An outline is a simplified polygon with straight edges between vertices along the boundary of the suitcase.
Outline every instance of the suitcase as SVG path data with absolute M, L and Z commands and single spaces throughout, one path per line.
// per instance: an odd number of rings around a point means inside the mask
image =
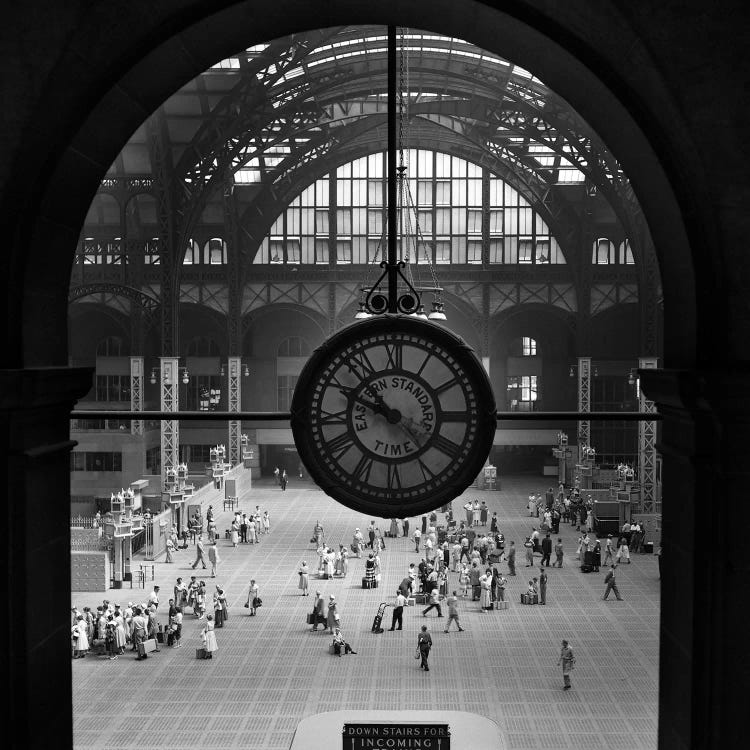
M 165 636 L 164 631 L 161 630 L 156 633 L 156 639 L 158 643 L 163 644 L 165 640 Z
M 368 581 L 364 576 L 362 579 L 362 588 L 365 589 L 373 588 L 377 588 L 378 585 L 376 580 Z
M 310 625 L 314 624 L 315 620 L 315 614 L 313 613 L 308 613 L 306 619 L 307 624 Z
M 496 609 L 501 610 L 507 610 L 508 608 L 508 602 L 506 601 L 496 601 L 495 604 Z
M 416 602 L 415 596 L 411 596 L 406 598 L 406 606 L 415 606 Z
M 167 645 L 169 646 L 173 646 L 174 644 L 174 633 L 171 631 L 167 631 Z
M 416 604 L 426 604 L 428 599 L 428 595 L 427 594 L 422 592 L 417 592 L 414 597 L 416 601 Z
M 207 655 L 206 649 L 202 648 L 197 648 L 196 651 L 196 659 L 205 659 Z
M 157 648 L 157 641 L 154 639 L 148 639 L 138 644 L 138 655 L 142 657 L 146 657 L 149 653 L 154 652 Z
M 521 600 L 522 604 L 532 605 L 533 604 L 538 604 L 538 595 L 521 594 Z

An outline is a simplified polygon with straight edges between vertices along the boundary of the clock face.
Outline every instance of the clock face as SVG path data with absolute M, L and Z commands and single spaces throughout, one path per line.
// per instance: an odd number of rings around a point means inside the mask
M 292 403 L 292 427 L 297 449 L 309 473 L 324 491 L 348 507 L 385 517 L 408 516 L 436 508 L 457 496 L 475 479 L 489 453 L 495 433 L 495 402 L 486 373 L 470 348 L 457 336 L 430 322 L 401 315 L 388 315 L 357 322 L 339 332 L 314 352 L 300 375 Z

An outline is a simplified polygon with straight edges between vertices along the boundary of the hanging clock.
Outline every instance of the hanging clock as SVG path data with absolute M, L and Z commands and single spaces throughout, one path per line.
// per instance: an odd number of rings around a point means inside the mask
M 388 314 L 359 321 L 339 331 L 314 352 L 299 376 L 291 406 L 291 425 L 298 452 L 311 477 L 329 495 L 351 509 L 384 517 L 407 517 L 439 507 L 460 495 L 474 480 L 484 464 L 493 443 L 496 423 L 494 397 L 486 372 L 470 347 L 454 334 L 433 323 L 410 316 Z

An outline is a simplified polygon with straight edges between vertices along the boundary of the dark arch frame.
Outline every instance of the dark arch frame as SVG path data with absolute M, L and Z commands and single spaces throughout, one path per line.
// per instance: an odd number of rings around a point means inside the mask
M 80 227 L 103 174 L 136 126 L 180 85 L 232 50 L 294 31 L 339 23 L 397 23 L 421 28 L 426 18 L 435 19 L 432 29 L 456 34 L 490 51 L 503 47 L 503 56 L 540 75 L 553 90 L 560 92 L 603 137 L 630 177 L 650 225 L 659 258 L 664 287 L 666 364 L 673 368 L 709 367 L 745 352 L 726 327 L 696 326 L 701 313 L 715 319 L 711 306 L 727 284 L 722 269 L 731 267 L 731 249 L 720 245 L 719 219 L 708 196 L 711 184 L 687 117 L 669 90 L 677 81 L 667 65 L 653 64 L 648 44 L 642 43 L 635 21 L 609 3 L 593 4 L 579 0 L 546 6 L 526 0 L 512 0 L 496 10 L 499 0 L 453 2 L 418 0 L 408 4 L 385 0 L 378 4 L 331 0 L 322 7 L 285 0 L 275 2 L 178 0 L 144 17 L 140 4 L 97 3 L 84 18 L 77 8 L 57 11 L 76 33 L 60 29 L 46 62 L 40 52 L 36 89 L 19 112 L 20 125 L 11 145 L 7 197 L 2 226 L 8 244 L 7 321 L 2 357 L 7 370 L 23 368 L 39 384 L 47 381 L 32 368 L 65 367 L 67 284 Z M 709 654 L 677 664 L 698 638 L 695 590 L 708 580 L 693 569 L 690 538 L 680 553 L 692 563 L 686 574 L 692 583 L 688 609 L 674 614 L 664 609 L 662 679 L 668 678 L 675 696 L 660 695 L 662 708 L 669 709 L 670 726 L 660 728 L 663 748 L 719 742 L 719 737 L 738 738 L 737 723 L 722 722 L 710 689 L 717 687 L 715 668 L 705 688 L 698 685 L 698 669 L 712 658 Z M 54 654 L 63 641 L 56 635 L 27 655 L 13 655 L 14 675 L 20 676 L 15 718 L 34 731 L 25 744 L 35 747 L 58 743 L 71 729 L 64 685 L 58 684 L 55 702 L 44 701 L 45 722 L 35 722 L 33 669 L 61 662 Z M 676 392 L 679 378 L 664 374 L 653 379 L 671 406 L 664 427 L 676 433 L 684 410 L 701 401 L 700 384 Z M 80 389 L 80 372 L 59 377 L 56 407 L 48 417 L 52 436 L 64 434 L 69 402 Z M 53 459 L 56 473 L 46 481 L 64 492 L 66 457 Z M 38 544 L 29 548 L 15 569 L 20 578 L 44 566 L 30 567 L 29 558 L 39 551 Z M 672 460 L 676 479 L 681 456 L 687 465 L 694 444 L 686 437 L 684 450 Z M 700 463 L 689 468 L 706 485 L 711 471 Z M 711 613 L 718 633 L 729 615 L 726 602 L 721 613 Z M 695 489 L 684 481 L 676 482 L 688 492 L 682 499 L 690 509 Z M 666 4 L 666 19 L 682 19 L 682 9 Z M 61 542 L 48 560 L 59 563 L 68 548 Z M 35 484 L 25 475 L 24 500 L 32 497 Z M 53 516 L 50 527 L 64 532 L 65 517 Z M 738 319 L 741 311 L 727 305 L 722 314 Z M 53 586 L 65 587 L 65 575 L 54 574 Z M 29 441 L 50 441 L 50 435 L 35 436 L 30 429 Z M 677 563 L 672 563 L 670 582 L 677 583 Z M 59 622 L 54 621 L 55 634 L 68 636 Z M 668 532 L 677 548 L 677 527 Z M 710 417 L 700 423 L 710 428 Z

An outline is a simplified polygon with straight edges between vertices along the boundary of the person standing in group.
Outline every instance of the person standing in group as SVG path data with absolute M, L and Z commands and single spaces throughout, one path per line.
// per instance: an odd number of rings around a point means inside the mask
M 201 636 L 206 659 L 212 659 L 213 653 L 217 651 L 218 647 L 214 628 L 214 624 L 212 615 L 208 615 L 206 619 L 206 624 L 201 632 Z
M 553 566 L 554 568 L 556 564 L 560 569 L 562 567 L 563 563 L 564 550 L 563 549 L 562 539 L 558 538 L 557 542 L 554 548 L 556 556 L 556 561 Z
M 496 601 L 505 602 L 505 589 L 507 584 L 507 580 L 499 571 L 497 576 L 494 576 L 495 569 L 493 569 L 493 577 L 494 581 L 495 589 L 495 597 Z
M 415 553 L 419 553 L 420 549 L 421 533 L 420 528 L 416 527 L 414 532 L 413 537 L 415 544 Z
M 448 619 L 444 630 L 445 634 L 449 632 L 450 625 L 452 621 L 455 621 L 459 632 L 463 632 L 463 629 L 460 624 L 458 612 L 458 602 L 457 591 L 454 590 L 451 596 L 447 598 L 448 612 Z
M 570 679 L 570 673 L 574 668 L 575 662 L 575 658 L 567 640 L 562 640 L 562 645 L 558 666 L 562 665 L 562 669 L 564 682 L 564 690 L 570 689 L 572 687 Z
M 263 514 L 261 521 L 262 522 L 263 534 L 268 534 L 270 531 L 270 518 L 269 513 L 266 509 Z
M 406 598 L 400 588 L 396 593 L 394 608 L 392 615 L 392 622 L 389 630 L 392 631 L 396 628 L 396 624 L 398 624 L 398 630 L 402 630 L 402 623 L 403 609 L 406 604 Z
M 607 601 L 610 591 L 613 591 L 618 601 L 622 601 L 619 591 L 616 585 L 615 574 L 616 565 L 612 564 L 610 570 L 605 577 L 604 581 L 606 585 L 606 588 L 602 599 Z
M 480 576 L 480 603 L 481 611 L 485 613 L 493 609 L 491 589 L 492 589 L 492 576 L 490 570 Z
M 318 589 L 315 595 L 312 617 L 312 632 L 317 631 L 318 623 L 323 624 L 323 630 L 325 630 L 326 620 L 324 611 L 325 603 L 324 597 Z
M 359 528 L 355 528 L 352 545 L 352 551 L 357 555 L 355 556 L 359 559 L 363 550 L 364 550 L 366 546 L 364 542 L 364 538 Z
M 441 609 L 439 589 L 434 587 L 430 593 L 430 602 L 426 609 L 422 611 L 423 616 L 426 616 L 428 612 L 434 608 L 437 608 L 438 614 L 438 618 L 443 617 Z
M 420 667 L 426 671 L 429 671 L 428 661 L 429 655 L 432 645 L 432 640 L 427 628 L 427 626 L 423 625 L 418 636 L 417 648 L 420 658 Z
M 176 549 L 176 548 L 171 536 L 166 538 L 166 556 L 165 563 L 173 563 L 173 555 Z
M 542 553 L 542 559 L 540 564 L 549 567 L 552 550 L 552 541 L 549 533 L 547 533 L 541 543 Z
M 335 595 L 331 594 L 329 598 L 328 608 L 326 616 L 326 625 L 332 635 L 334 630 L 340 622 L 340 616 L 337 609 L 337 604 L 335 600 Z
M 183 617 L 182 609 L 179 605 L 175 607 L 175 612 L 171 619 L 171 626 L 173 630 L 173 647 L 178 648 L 181 646 L 181 637 Z
M 629 546 L 626 538 L 623 534 L 619 541 L 617 552 L 615 558 L 618 565 L 623 558 L 630 565 L 630 557 Z
M 73 627 L 72 631 L 73 651 L 73 658 L 84 658 L 89 649 L 89 642 L 86 624 L 83 614 L 78 614 L 76 618 L 76 623 Z
M 546 605 L 546 593 L 547 583 L 548 577 L 545 571 L 543 566 L 540 565 L 539 588 L 539 603 L 542 605 Z
M 204 554 L 204 547 L 201 534 L 198 533 L 196 543 L 196 558 L 195 562 L 191 566 L 194 570 L 200 561 L 204 570 L 207 568 L 205 559 Z
M 404 518 L 403 520 L 402 518 L 402 534 L 404 538 L 408 538 L 409 534 L 409 520 L 408 518 Z
M 534 546 L 530 537 L 527 537 L 524 543 L 526 560 L 526 567 L 532 567 L 534 562 L 533 557 Z
M 255 580 L 255 579 L 251 579 L 248 593 L 248 597 L 246 602 L 245 607 L 250 609 L 250 616 L 256 616 L 257 607 L 260 605 L 259 588 Z
M 507 562 L 509 570 L 509 575 L 514 576 L 516 575 L 516 568 L 515 564 L 516 550 L 514 541 L 510 541 L 508 551 L 506 557 Z
M 146 640 L 148 622 L 140 607 L 136 607 L 133 622 L 133 649 L 138 653 L 137 660 L 146 659 L 146 655 L 141 655 L 138 646 Z
M 149 608 L 153 606 L 154 607 L 154 611 L 158 610 L 159 600 L 159 596 L 160 586 L 154 586 L 153 590 L 149 596 L 148 600 L 148 604 Z
M 201 580 L 197 588 L 195 596 L 195 600 L 194 613 L 198 619 L 203 619 L 205 615 L 205 601 L 206 595 L 205 582 Z
M 237 547 L 239 542 L 240 524 L 239 518 L 236 514 L 232 521 L 231 526 L 231 541 L 233 548 Z
M 217 541 L 215 538 L 208 551 L 208 555 L 209 561 L 211 565 L 211 577 L 216 577 L 217 567 L 220 561 L 217 545 Z
M 299 579 L 298 588 L 302 591 L 302 595 L 305 596 L 309 595 L 309 568 L 306 562 L 307 561 L 303 561 L 300 568 L 299 573 Z

